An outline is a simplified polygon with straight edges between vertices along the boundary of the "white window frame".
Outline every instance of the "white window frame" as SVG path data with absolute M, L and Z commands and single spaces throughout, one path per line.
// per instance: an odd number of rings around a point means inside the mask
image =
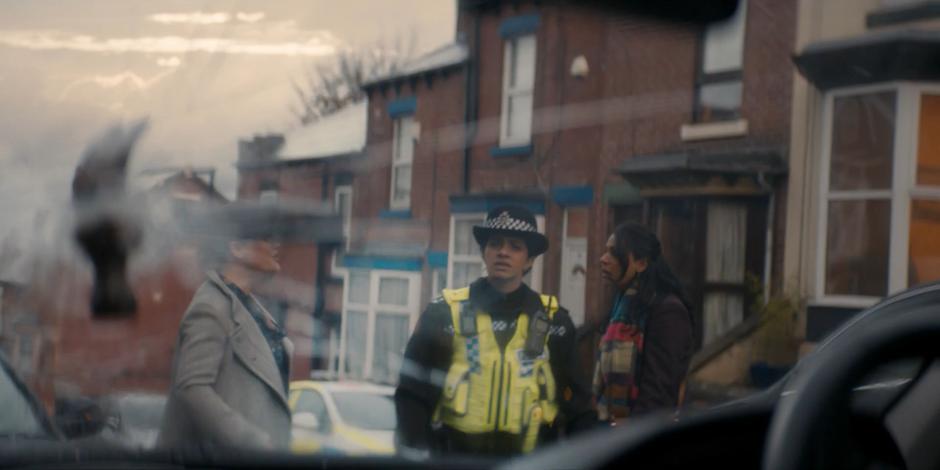
M 481 266 L 481 276 L 486 276 L 486 267 L 481 255 L 459 255 L 455 254 L 455 229 L 457 220 L 485 220 L 486 213 L 460 213 L 462 214 L 452 214 L 449 229 L 449 240 L 447 272 L 447 283 L 450 288 L 461 288 L 467 286 L 455 286 L 453 277 L 454 273 L 453 266 L 455 262 L 478 262 Z M 531 270 L 531 282 L 528 287 L 538 292 L 541 292 L 543 273 L 543 254 L 536 258 Z M 537 226 L 540 233 L 545 233 L 545 220 L 543 215 L 535 215 Z
M 429 298 L 429 301 L 434 301 L 441 293 L 442 289 L 447 288 L 446 284 L 448 283 L 448 267 L 433 267 L 429 270 L 431 279 L 431 290 Z M 444 286 L 438 281 L 438 275 L 442 271 L 444 274 Z
M 449 234 L 447 277 L 447 286 L 450 288 L 460 288 L 466 286 L 456 286 L 454 283 L 454 264 L 458 262 L 463 263 L 479 263 L 481 266 L 481 275 L 485 275 L 485 265 L 480 255 L 455 254 L 455 230 L 457 221 L 476 220 L 483 221 L 487 215 L 484 213 L 463 213 L 461 214 L 453 214 L 450 221 Z
M 744 87 L 744 79 L 743 75 L 745 52 L 747 46 L 748 0 L 741 0 L 734 14 L 736 18 L 730 18 L 723 21 L 731 21 L 739 18 L 741 22 L 740 29 L 741 48 L 739 54 L 737 67 L 733 67 L 714 70 L 707 70 L 707 62 L 709 46 L 709 33 L 714 31 L 714 28 L 724 26 L 724 24 L 714 24 L 707 27 L 701 38 L 701 45 L 700 62 L 697 72 L 698 76 L 695 91 L 695 121 L 699 124 L 711 124 L 735 122 L 742 121 L 742 114 Z M 713 119 L 703 120 L 702 112 L 705 108 L 702 101 L 702 94 L 705 88 L 711 86 L 732 84 L 740 82 L 741 88 L 736 116 L 726 119 Z
M 350 276 L 353 269 L 345 269 L 344 274 L 344 289 L 340 338 L 339 365 L 339 377 L 346 378 L 345 363 L 347 348 L 347 316 L 349 310 L 362 311 L 367 313 L 366 346 L 362 380 L 368 381 L 372 379 L 372 365 L 374 350 L 376 318 L 379 313 L 386 314 L 390 313 L 409 317 L 409 335 L 413 332 L 419 315 L 419 304 L 421 276 L 420 272 L 402 271 L 379 269 L 358 269 L 354 271 L 368 272 L 370 283 L 369 302 L 366 304 L 350 302 L 348 288 L 350 284 Z M 409 283 L 408 301 L 406 306 L 379 304 L 379 286 L 382 278 L 406 279 Z
M 588 208 L 577 206 L 564 208 L 563 214 L 562 233 L 562 247 L 564 251 L 562 252 L 560 268 L 558 273 L 559 285 L 559 301 L 569 308 L 569 313 L 576 327 L 584 324 L 587 315 L 586 308 L 587 284 L 585 279 L 584 299 L 583 305 L 577 306 L 573 305 L 572 300 L 560 298 L 564 291 L 562 287 L 566 279 L 564 270 L 570 265 L 569 258 L 570 255 L 567 249 L 568 243 L 571 238 L 568 234 L 569 220 L 569 213 L 571 210 L 584 209 Z M 584 239 L 586 247 L 590 238 L 590 227 L 588 227 L 588 233 L 583 237 L 576 237 Z M 581 315 L 576 315 L 577 311 Z M 590 213 L 588 217 L 590 220 Z
M 333 202 L 334 211 L 339 212 L 340 208 L 339 206 L 340 196 L 344 194 L 347 198 L 347 205 L 345 213 L 340 214 L 342 218 L 343 225 L 342 230 L 345 248 L 348 249 L 350 240 L 351 228 L 352 204 L 352 185 L 338 185 L 334 191 L 334 204 Z M 335 269 L 335 256 L 334 258 L 334 271 Z
M 529 94 L 532 98 L 532 109 L 528 109 L 530 122 L 534 118 L 534 94 L 538 57 L 538 44 L 536 32 L 527 34 L 509 37 L 504 40 L 503 73 L 500 136 L 499 142 L 501 147 L 526 145 L 531 143 L 532 131 L 532 124 L 530 123 L 530 133 L 525 136 L 510 136 L 509 131 L 511 119 L 509 115 L 510 98 Z M 513 45 L 518 41 L 531 39 L 533 43 L 532 74 L 533 78 L 532 83 L 513 86 L 511 84 L 512 68 L 515 61 Z
M 910 212 L 912 198 L 940 200 L 940 188 L 920 187 L 916 185 L 916 167 L 921 94 L 940 94 L 940 85 L 896 81 L 882 84 L 844 88 L 832 91 L 825 95 L 822 106 L 823 126 L 819 150 L 820 160 L 817 205 L 816 259 L 813 305 L 833 306 L 868 307 L 880 301 L 884 297 L 841 295 L 825 295 L 826 250 L 828 223 L 828 202 L 835 200 L 871 199 L 876 198 L 890 201 L 891 212 L 890 223 L 887 296 L 907 289 L 908 279 Z M 888 190 L 856 191 L 829 191 L 829 183 L 834 99 L 839 97 L 859 95 L 893 90 L 897 97 L 894 143 L 892 188 Z
M 413 165 L 415 148 L 417 144 L 415 137 L 415 132 L 417 124 L 413 115 L 403 115 L 394 119 L 393 124 L 393 141 L 392 158 L 390 178 L 389 208 L 395 210 L 406 210 L 411 208 L 411 190 L 414 186 L 413 181 L 409 190 L 408 200 L 395 199 L 396 172 L 398 168 L 406 166 L 410 168 L 413 176 Z M 409 155 L 400 155 L 402 132 L 402 124 L 407 121 L 410 122 L 409 132 L 411 135 L 405 137 L 412 139 L 411 151 Z

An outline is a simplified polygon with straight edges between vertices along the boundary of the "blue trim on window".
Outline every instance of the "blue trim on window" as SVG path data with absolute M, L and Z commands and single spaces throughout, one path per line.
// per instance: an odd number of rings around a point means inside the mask
M 484 213 L 488 212 L 488 206 L 486 201 L 482 200 L 474 200 L 472 201 L 451 201 L 450 206 L 451 213 Z
M 428 264 L 431 268 L 447 268 L 448 262 L 448 252 L 429 251 L 427 254 L 427 258 Z
M 384 219 L 410 219 L 412 216 L 411 209 L 405 210 L 382 210 L 379 214 L 379 218 Z
M 564 187 L 556 187 L 551 190 L 553 200 L 558 204 L 564 206 L 582 206 L 593 204 L 594 192 L 592 186 L 566 186 Z
M 347 268 L 356 269 L 377 269 L 401 271 L 421 271 L 423 262 L 420 258 L 396 258 L 369 256 L 350 255 L 346 254 L 343 259 L 343 266 Z
M 524 207 L 534 214 L 545 215 L 545 205 L 544 201 L 528 200 L 520 200 L 510 197 L 499 197 L 490 199 L 458 200 L 451 200 L 450 205 L 450 209 L 451 213 L 487 213 L 493 209 L 503 205 L 515 205 Z
M 540 22 L 540 15 L 536 14 L 529 14 L 512 17 L 505 19 L 500 25 L 499 31 L 501 37 L 505 38 L 533 33 L 538 29 Z
M 495 158 L 519 156 L 527 156 L 531 154 L 533 149 L 532 144 L 527 145 L 507 147 L 494 147 L 490 149 L 490 155 Z
M 402 116 L 415 114 L 416 110 L 416 97 L 413 96 L 392 101 L 388 103 L 387 110 L 390 117 L 395 118 Z

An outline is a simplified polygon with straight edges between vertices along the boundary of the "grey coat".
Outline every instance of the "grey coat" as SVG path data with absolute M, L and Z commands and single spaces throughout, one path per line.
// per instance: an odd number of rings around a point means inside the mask
M 172 382 L 158 443 L 161 447 L 184 450 L 203 450 L 225 448 L 252 449 L 287 449 L 289 444 L 291 416 L 280 373 L 270 348 L 253 317 L 216 273 L 209 273 L 207 281 L 197 291 L 181 322 L 172 369 Z M 291 350 L 289 341 L 285 338 L 288 356 Z

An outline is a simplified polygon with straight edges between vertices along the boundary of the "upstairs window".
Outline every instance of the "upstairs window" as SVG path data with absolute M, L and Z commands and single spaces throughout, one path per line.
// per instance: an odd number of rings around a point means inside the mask
M 696 121 L 702 123 L 733 120 L 739 118 L 742 99 L 742 70 L 747 4 L 746 0 L 742 0 L 733 16 L 721 22 L 710 25 L 704 33 L 696 94 Z
M 503 67 L 504 71 L 503 84 L 500 143 L 501 147 L 527 145 L 531 142 L 536 55 L 536 34 L 528 34 L 506 38 L 504 45 Z
M 391 179 L 390 209 L 405 210 L 410 209 L 410 202 L 412 182 L 412 166 L 415 144 L 414 140 L 415 122 L 412 116 L 403 116 L 395 120 L 394 128 L 393 155 Z

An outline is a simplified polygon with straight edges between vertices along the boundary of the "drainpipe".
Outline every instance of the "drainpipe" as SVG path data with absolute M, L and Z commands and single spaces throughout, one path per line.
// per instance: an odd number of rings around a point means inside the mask
M 477 132 L 478 82 L 476 78 L 476 68 L 478 61 L 480 26 L 480 11 L 476 9 L 473 13 L 472 39 L 467 44 L 469 49 L 467 63 L 465 67 L 465 106 L 464 127 L 465 137 L 463 159 L 463 193 L 467 194 L 470 190 L 470 171 L 472 151 L 472 146 Z
M 775 202 L 776 196 L 773 187 L 767 182 L 764 172 L 759 172 L 757 176 L 757 182 L 762 189 L 770 194 L 769 203 L 767 225 L 765 240 L 764 280 L 763 291 L 765 305 L 770 300 L 771 274 L 771 270 L 773 251 L 773 234 L 775 222 Z

